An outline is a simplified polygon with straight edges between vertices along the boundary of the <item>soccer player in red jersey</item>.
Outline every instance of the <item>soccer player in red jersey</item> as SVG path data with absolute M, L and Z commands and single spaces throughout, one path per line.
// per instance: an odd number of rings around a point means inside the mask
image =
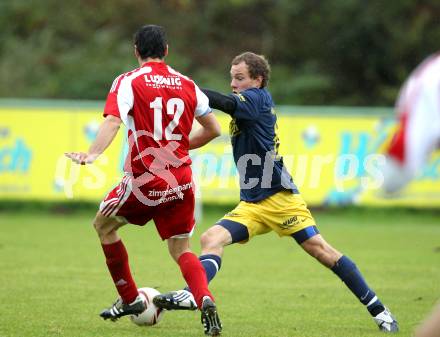
M 104 319 L 115 320 L 125 315 L 141 313 L 145 308 L 130 271 L 127 252 L 117 232 L 119 228 L 128 223 L 142 225 L 153 219 L 161 238 L 167 241 L 170 254 L 180 267 L 183 276 L 194 295 L 198 307 L 201 311 L 205 334 L 215 336 L 220 335 L 221 327 L 213 297 L 209 290 L 205 271 L 197 257 L 190 250 L 189 239 L 194 229 L 194 198 L 191 165 L 188 151 L 202 146 L 220 134 L 220 126 L 211 111 L 207 97 L 192 80 L 169 67 L 164 61 L 168 48 L 165 31 L 161 26 L 147 25 L 139 29 L 134 37 L 135 51 L 140 67 L 117 77 L 113 83 L 104 108 L 104 121 L 100 127 L 96 138 L 87 153 L 77 152 L 66 153 L 67 157 L 82 165 L 91 163 L 111 144 L 122 122 L 127 126 L 129 149 L 124 168 L 125 174 L 120 184 L 111 191 L 102 202 L 94 220 L 94 225 L 102 245 L 108 268 L 120 297 L 115 304 L 100 314 Z M 202 127 L 189 136 L 195 118 Z
M 384 191 L 390 193 L 396 192 L 402 189 L 417 176 L 434 151 L 440 147 L 440 52 L 425 59 L 410 75 L 401 89 L 396 105 L 396 110 L 399 120 L 398 128 L 387 151 L 387 160 L 384 172 Z
M 384 192 L 391 193 L 400 191 L 417 176 L 429 160 L 432 153 L 440 147 L 440 51 L 427 58 L 413 70 L 401 88 L 396 104 L 396 110 L 399 120 L 398 128 L 387 150 L 387 160 L 384 172 Z M 417 329 L 414 337 L 440 337 L 440 305 L 438 304 L 433 311 Z

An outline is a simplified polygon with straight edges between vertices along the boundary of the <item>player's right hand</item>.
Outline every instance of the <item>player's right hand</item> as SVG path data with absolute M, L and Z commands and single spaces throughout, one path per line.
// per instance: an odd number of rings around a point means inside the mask
M 89 154 L 81 152 L 67 152 L 66 151 L 65 156 L 69 158 L 74 162 L 82 165 L 89 164 L 94 162 L 98 156 L 99 155 L 93 154 Z

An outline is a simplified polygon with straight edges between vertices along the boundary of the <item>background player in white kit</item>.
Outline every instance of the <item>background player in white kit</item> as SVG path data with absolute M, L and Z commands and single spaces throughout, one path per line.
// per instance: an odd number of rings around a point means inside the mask
M 398 128 L 387 151 L 387 163 L 384 172 L 384 190 L 388 193 L 396 192 L 408 184 L 420 171 L 426 163 L 434 150 L 440 147 L 440 52 L 424 60 L 410 75 L 402 87 L 396 105 L 396 110 L 399 120 Z
M 105 120 L 100 127 L 97 137 L 87 153 L 75 152 L 65 154 L 75 162 L 82 164 L 92 163 L 112 142 L 122 121 L 128 129 L 129 149 L 124 169 L 125 175 L 120 184 L 109 193 L 102 203 L 94 221 L 94 225 L 101 242 L 108 268 L 120 297 L 115 304 L 99 314 L 105 319 L 115 320 L 125 315 L 141 313 L 145 308 L 130 271 L 127 252 L 116 230 L 127 223 L 143 225 L 153 218 L 160 237 L 167 242 L 170 254 L 180 267 L 183 276 L 195 295 L 197 305 L 202 313 L 202 322 L 205 334 L 215 336 L 220 335 L 221 327 L 213 297 L 209 290 L 204 270 L 196 255 L 189 249 L 189 240 L 194 228 L 194 197 L 190 159 L 187 151 L 202 146 L 220 134 L 220 126 L 209 108 L 208 99 L 192 80 L 170 68 L 164 61 L 168 48 L 164 29 L 160 26 L 148 25 L 139 29 L 134 38 L 135 51 L 140 67 L 117 77 L 108 95 L 104 111 Z M 195 117 L 202 127 L 189 137 Z

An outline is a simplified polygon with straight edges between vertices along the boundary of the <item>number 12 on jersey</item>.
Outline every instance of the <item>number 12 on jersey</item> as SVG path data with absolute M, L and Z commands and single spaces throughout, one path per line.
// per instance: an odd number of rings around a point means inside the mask
M 184 110 L 184 103 L 182 99 L 178 98 L 171 98 L 167 101 L 166 106 L 166 111 L 168 115 L 174 115 L 173 119 L 168 124 L 165 129 L 165 138 L 163 132 L 163 97 L 156 97 L 153 102 L 150 103 L 150 108 L 154 109 L 154 140 L 181 140 L 183 135 L 172 133 L 178 124 Z

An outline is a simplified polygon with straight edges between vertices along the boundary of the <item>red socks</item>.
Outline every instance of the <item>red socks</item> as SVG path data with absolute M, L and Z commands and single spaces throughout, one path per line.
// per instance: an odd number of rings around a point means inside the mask
M 118 292 L 124 302 L 129 303 L 133 302 L 138 295 L 137 287 L 131 275 L 128 259 L 128 254 L 121 240 L 111 244 L 101 244 L 106 258 L 106 262 L 111 275 Z M 204 296 L 208 296 L 214 300 L 214 299 L 208 288 L 208 284 L 204 268 L 195 254 L 188 252 L 181 255 L 178 261 L 182 274 L 193 294 L 198 306 L 201 307 Z
M 182 274 L 194 297 L 199 308 L 201 308 L 202 302 L 204 296 L 209 296 L 213 301 L 214 299 L 208 288 L 208 284 L 205 271 L 202 265 L 196 255 L 190 252 L 186 252 L 179 257 L 178 261 Z
M 126 303 L 130 303 L 134 301 L 138 295 L 137 287 L 131 275 L 128 259 L 128 254 L 121 240 L 111 244 L 101 244 L 106 258 L 106 262 L 111 275 L 118 292 L 125 304 Z

